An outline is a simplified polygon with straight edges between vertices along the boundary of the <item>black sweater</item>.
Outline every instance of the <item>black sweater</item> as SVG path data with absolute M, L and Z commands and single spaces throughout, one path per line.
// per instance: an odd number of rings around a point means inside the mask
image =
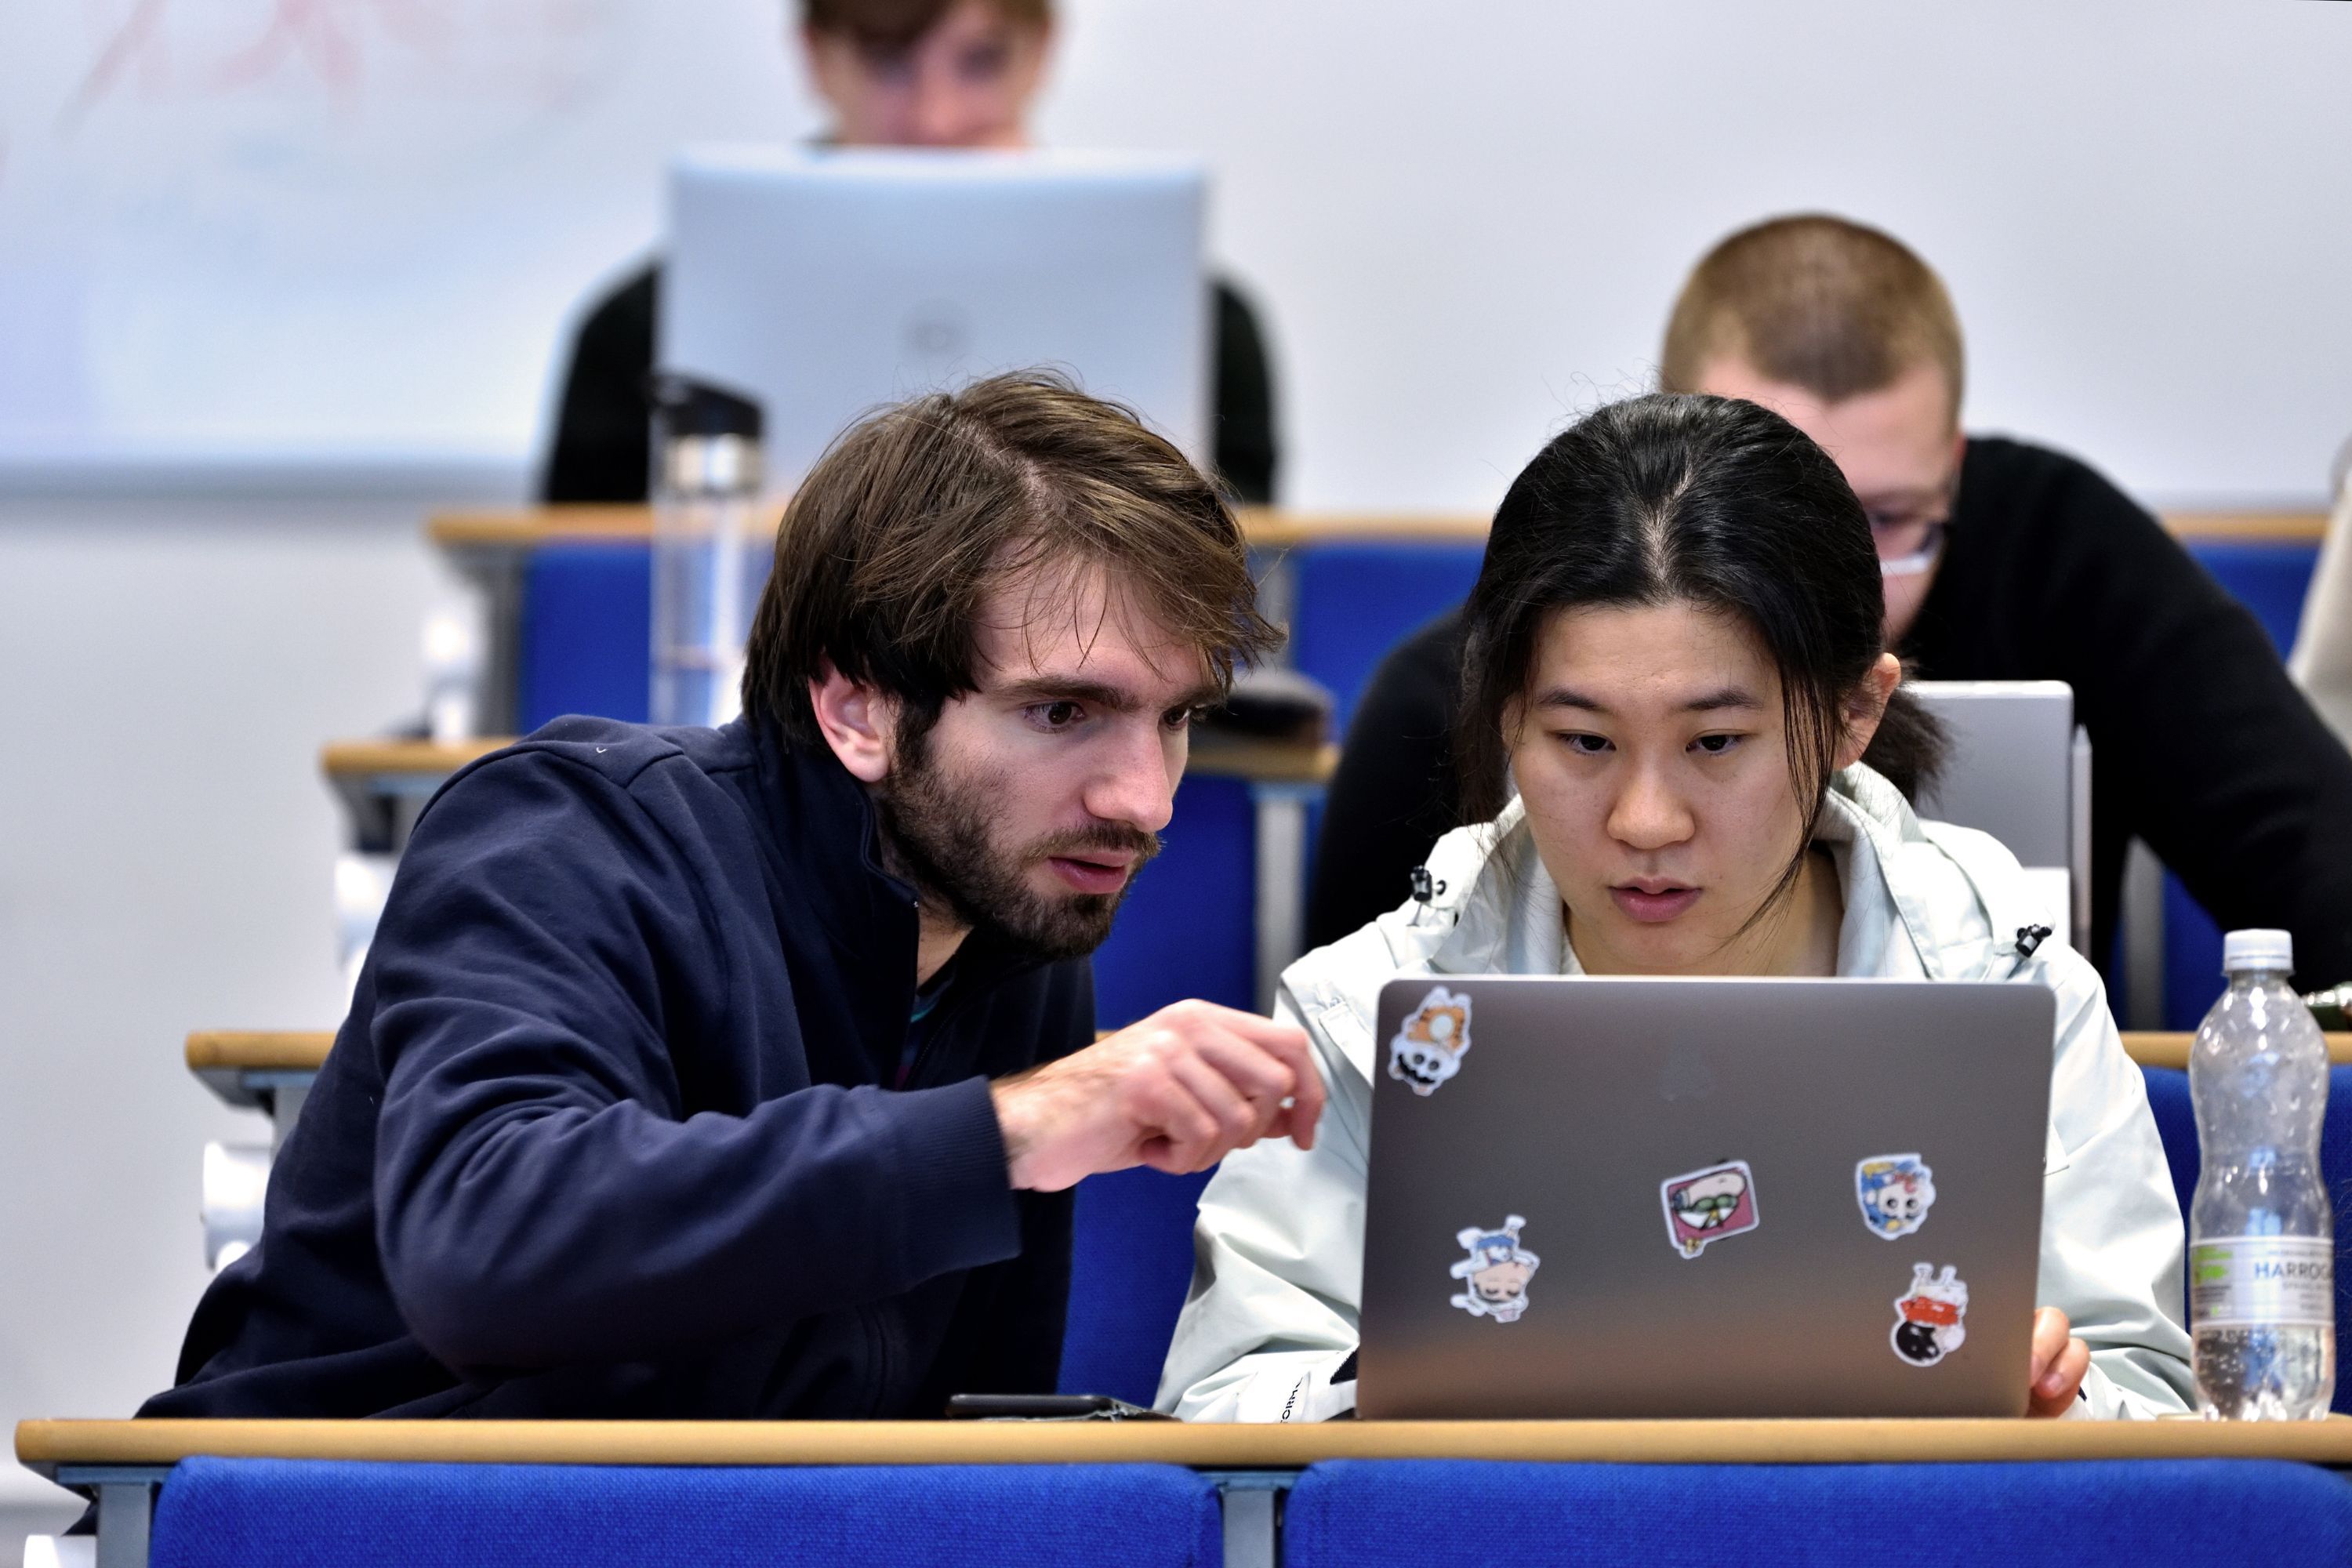
M 635 273 L 594 304 L 577 335 L 567 368 L 555 434 L 541 481 L 541 499 L 548 503 L 632 503 L 646 500 L 650 472 L 650 438 L 646 382 L 653 365 L 660 272 L 656 263 Z M 1213 284 L 1214 357 L 1213 364 L 1213 459 L 1233 496 L 1244 502 L 1265 505 L 1273 500 L 1277 458 L 1271 371 L 1261 332 L 1251 308 L 1232 287 L 1220 279 Z
M 875 821 L 865 793 L 827 752 L 788 749 L 748 726 L 665 731 L 568 718 L 453 777 L 421 816 L 335 1047 L 271 1173 L 261 1245 L 219 1275 L 195 1311 L 173 1387 L 141 1412 L 160 1416 L 876 1417 L 936 1415 L 955 1391 L 1050 1391 L 1056 1373 L 1067 1284 L 1069 1197 L 1013 1193 L 986 1081 L 1091 1040 L 1091 978 L 1086 961 L 1041 966 L 984 930 L 966 939 L 904 1090 L 889 1089 L 909 1027 L 918 923 L 909 889 L 877 868 Z
M 2129 838 L 2143 837 L 2223 928 L 2283 925 L 2294 931 L 2299 983 L 2311 987 L 2352 978 L 2352 760 L 2290 681 L 2260 625 L 2149 515 L 2084 463 L 2054 452 L 1999 437 L 1969 440 L 1944 561 L 1902 652 L 1924 679 L 2064 679 L 2093 744 L 2093 958 L 2105 967 L 2116 925 L 2123 860 Z M 1416 632 L 1385 658 L 1357 709 L 1326 811 L 1307 926 L 1311 943 L 1333 941 L 1407 899 L 1409 872 L 1458 818 L 1449 729 L 1454 707 L 1460 632 L 1457 611 Z

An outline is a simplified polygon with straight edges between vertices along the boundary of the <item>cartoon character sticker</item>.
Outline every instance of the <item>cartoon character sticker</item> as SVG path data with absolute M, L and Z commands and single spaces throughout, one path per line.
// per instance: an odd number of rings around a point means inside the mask
M 1467 1227 L 1457 1233 L 1457 1242 L 1469 1255 L 1451 1267 L 1452 1277 L 1466 1283 L 1467 1289 L 1450 1298 L 1451 1304 L 1478 1317 L 1486 1317 L 1502 1323 L 1517 1321 L 1528 1306 L 1528 1287 L 1541 1259 L 1520 1245 L 1520 1233 L 1527 1221 L 1521 1215 L 1508 1215 L 1499 1228 Z
M 1856 1195 L 1865 1223 L 1873 1233 L 1887 1240 L 1908 1236 L 1919 1231 L 1936 1197 L 1932 1169 L 1923 1163 L 1919 1154 L 1913 1152 L 1871 1156 L 1857 1163 L 1855 1173 Z
M 1391 1038 L 1388 1075 L 1407 1084 L 1417 1096 L 1426 1097 L 1460 1070 L 1461 1059 L 1470 1046 L 1471 997 L 1440 986 L 1433 988 Z
M 1706 1246 L 1729 1237 L 1756 1229 L 1759 1222 L 1753 1173 L 1745 1161 L 1733 1161 L 1673 1177 L 1661 1184 L 1661 1193 L 1670 1239 L 1685 1259 L 1696 1258 Z
M 1966 1283 L 1957 1279 L 1955 1266 L 1946 1266 L 1933 1279 L 1931 1263 L 1915 1263 L 1910 1288 L 1894 1301 L 1896 1321 L 1889 1336 L 1894 1352 L 1907 1363 L 1920 1367 L 1931 1367 L 1961 1346 L 1966 1337 L 1964 1320 L 1969 1294 Z

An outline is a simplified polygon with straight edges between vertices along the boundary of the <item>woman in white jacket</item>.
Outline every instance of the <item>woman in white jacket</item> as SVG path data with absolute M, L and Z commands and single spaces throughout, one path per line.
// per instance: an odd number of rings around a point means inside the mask
M 2020 941 L 2035 910 L 2013 857 L 1985 835 L 1917 819 L 1904 796 L 1937 743 L 1930 721 L 1899 691 L 1899 664 L 1883 650 L 1881 552 L 1896 529 L 1866 517 L 1831 459 L 1779 416 L 1748 403 L 1663 395 L 1611 405 L 1556 438 L 1517 479 L 1499 510 L 1467 615 L 1461 734 L 1466 797 L 1487 820 L 1443 838 L 1427 867 L 1440 893 L 1304 957 L 1285 973 L 1276 1015 L 1307 1030 L 1329 1100 L 1312 1150 L 1271 1141 L 1228 1156 L 1200 1203 L 1194 1280 L 1163 1373 L 1159 1406 L 1193 1420 L 1324 1420 L 1352 1408 L 1376 997 L 1397 974 L 1677 973 L 2006 978 L 2051 987 L 2057 1002 L 2031 1401 L 2034 1415 L 2141 1415 L 2184 1411 L 2191 1384 L 2180 1323 L 2182 1224 L 2138 1070 L 2124 1054 L 2095 971 L 2060 940 Z

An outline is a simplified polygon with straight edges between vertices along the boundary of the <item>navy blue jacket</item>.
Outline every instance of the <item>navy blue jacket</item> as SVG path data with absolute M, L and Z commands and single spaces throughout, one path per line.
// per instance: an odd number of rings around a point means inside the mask
M 155 1416 L 880 1417 L 937 1415 L 950 1393 L 1051 1390 L 1058 1359 L 1069 1263 L 1069 1196 L 1013 1193 L 986 1080 L 1087 1045 L 1092 1033 L 1091 972 L 1084 960 L 1045 966 L 986 929 L 966 939 L 903 1090 L 892 1089 L 909 1027 L 918 932 L 911 890 L 878 868 L 875 818 L 865 792 L 823 748 L 791 748 L 758 727 L 662 731 L 574 717 L 454 776 L 419 818 L 343 1029 L 271 1173 L 262 1243 L 215 1279 L 194 1314 L 174 1386 L 142 1410 Z

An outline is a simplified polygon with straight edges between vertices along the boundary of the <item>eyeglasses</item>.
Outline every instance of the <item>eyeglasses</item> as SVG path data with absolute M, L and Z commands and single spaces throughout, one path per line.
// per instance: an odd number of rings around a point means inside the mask
M 1931 569 L 1939 559 L 1945 542 L 1957 478 L 1928 505 L 1896 510 L 1864 510 L 1883 574 L 1890 577 L 1916 575 Z

